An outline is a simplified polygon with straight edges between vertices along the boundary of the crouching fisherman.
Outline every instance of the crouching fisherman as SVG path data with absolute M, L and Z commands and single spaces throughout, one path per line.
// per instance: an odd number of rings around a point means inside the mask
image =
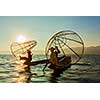
M 24 60 L 24 64 L 29 65 L 30 65 L 30 64 L 32 60 L 32 53 L 30 49 L 28 49 L 27 52 L 27 56 L 24 57 L 20 56 L 19 55 L 20 59 L 20 60 Z

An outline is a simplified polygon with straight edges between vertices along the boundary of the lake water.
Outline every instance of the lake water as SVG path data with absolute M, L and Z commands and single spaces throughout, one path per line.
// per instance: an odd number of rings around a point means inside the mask
M 52 74 L 52 70 L 51 70 L 48 68 L 45 69 L 45 75 L 42 71 L 42 70 L 45 65 L 46 64 L 41 64 L 34 66 L 30 66 L 30 70 L 31 72 L 24 70 L 27 69 L 28 71 L 27 67 L 28 66 L 20 66 L 14 62 L 16 62 L 14 58 L 10 55 L 2 54 L 0 56 L 0 82 L 3 83 L 16 83 L 20 82 L 25 83 L 100 83 L 100 55 L 84 55 L 84 56 L 77 65 L 73 65 L 67 70 L 62 73 L 64 74 L 62 74 L 58 77 L 52 77 L 51 72 Z M 40 60 L 45 59 L 45 55 L 34 55 L 33 57 L 33 61 L 36 60 Z

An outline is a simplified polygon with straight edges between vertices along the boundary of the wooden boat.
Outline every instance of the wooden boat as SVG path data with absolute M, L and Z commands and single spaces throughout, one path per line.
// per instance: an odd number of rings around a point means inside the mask
M 50 64 L 48 67 L 53 70 L 53 74 L 56 76 L 58 76 L 60 74 L 64 71 L 71 67 L 71 57 L 69 56 L 61 56 L 63 57 L 59 57 L 59 64 L 57 65 L 53 65 L 49 60 L 49 59 L 42 60 L 38 61 L 30 62 L 32 63 L 29 65 L 33 66 L 39 64 L 46 64 L 44 63 L 49 64 Z M 45 70 L 46 65 L 44 68 Z M 44 71 L 44 70 L 43 69 L 43 71 Z
M 57 65 L 52 65 L 52 64 L 48 67 L 54 70 L 53 71 L 52 75 L 54 76 L 58 76 L 64 72 L 62 71 L 64 71 L 71 67 L 71 57 L 70 56 L 66 57 L 66 55 L 63 59 L 59 60 L 59 64 Z

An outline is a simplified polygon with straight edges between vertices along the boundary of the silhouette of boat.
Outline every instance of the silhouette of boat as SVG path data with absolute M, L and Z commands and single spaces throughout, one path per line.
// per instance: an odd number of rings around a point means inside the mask
M 53 65 L 49 60 L 49 59 L 42 60 L 38 61 L 31 62 L 31 64 L 29 65 L 34 66 L 38 64 L 46 64 L 44 63 L 49 64 L 50 64 L 48 67 L 53 70 L 53 75 L 58 76 L 62 73 L 64 72 L 62 71 L 64 71 L 71 67 L 71 57 L 70 56 L 66 57 L 67 56 L 61 56 L 63 57 L 59 57 L 59 64 L 57 65 Z M 44 66 L 43 70 L 43 72 L 45 68 Z

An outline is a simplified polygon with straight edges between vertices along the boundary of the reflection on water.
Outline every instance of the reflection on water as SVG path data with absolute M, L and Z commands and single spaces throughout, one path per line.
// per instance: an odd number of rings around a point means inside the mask
M 14 74 L 13 81 L 17 83 L 21 82 L 22 83 L 29 83 L 31 81 L 31 77 L 32 75 L 30 70 L 30 66 L 22 64 L 18 65 L 14 68 Z
M 57 77 L 58 79 L 58 77 L 52 75 L 52 73 L 50 79 L 49 77 L 49 82 L 52 83 L 58 83 Z
M 45 74 L 43 74 L 42 70 L 45 65 L 46 64 L 42 64 L 34 66 L 30 66 L 21 64 L 17 64 L 15 63 L 15 59 L 10 55 L 0 55 L 0 83 L 13 83 L 17 82 L 26 83 L 30 82 L 33 83 L 57 83 L 55 82 L 62 83 L 100 83 L 100 55 L 85 55 L 80 61 L 78 65 L 72 65 L 70 69 L 65 70 L 59 77 L 55 77 L 50 73 L 53 73 L 52 70 L 51 70 L 47 67 L 45 70 Z M 41 55 L 34 55 L 33 58 L 33 62 L 35 58 L 35 60 L 41 60 L 45 58 L 45 56 Z

